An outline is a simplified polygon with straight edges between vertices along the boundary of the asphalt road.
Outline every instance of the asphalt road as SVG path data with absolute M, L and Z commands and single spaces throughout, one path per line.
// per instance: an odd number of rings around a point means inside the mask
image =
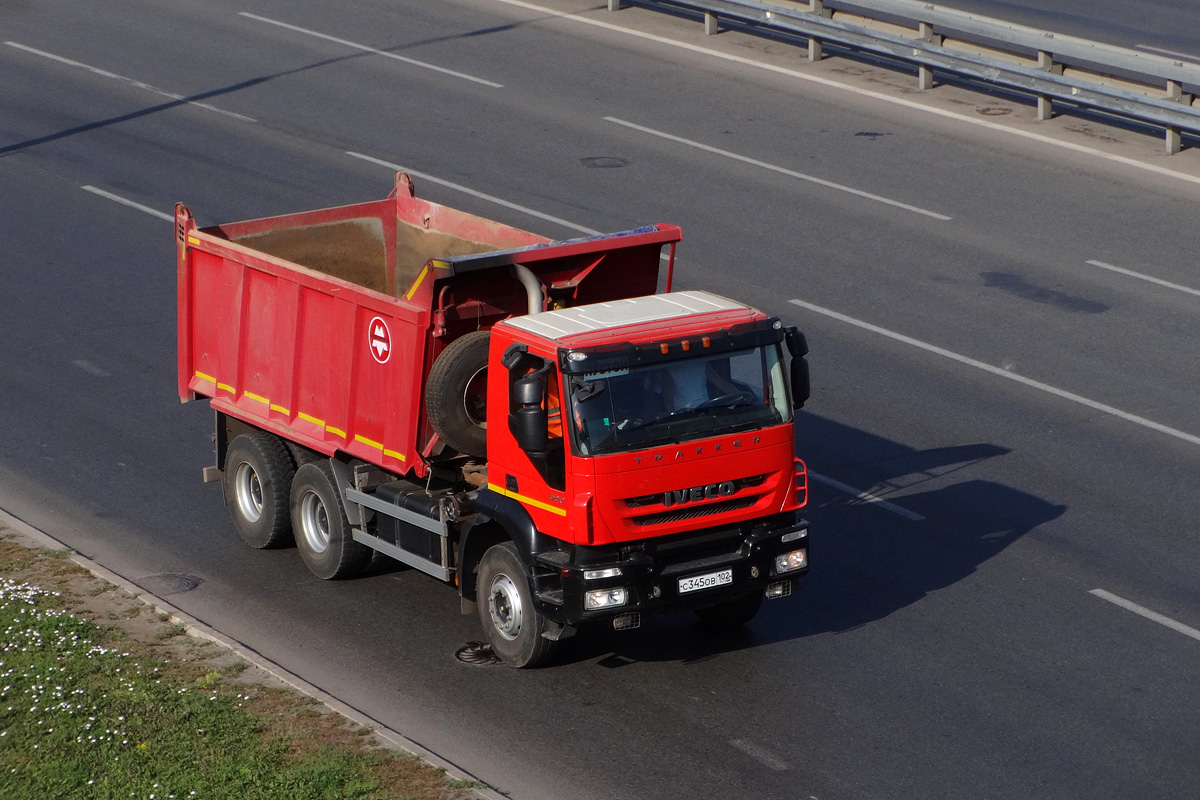
M 944 87 L 926 99 L 940 114 L 881 98 L 913 99 L 904 82 L 843 60 L 811 68 L 784 47 L 726 35 L 704 38 L 678 20 L 633 10 L 574 22 L 526 4 L 493 0 L 364 2 L 336 9 L 308 2 L 169 4 L 139 0 L 86 4 L 49 0 L 0 4 L 0 240 L 5 248 L 0 304 L 0 505 L 518 798 L 1174 798 L 1200 795 L 1200 570 L 1196 483 L 1200 453 L 1196 199 L 1197 151 L 1166 158 L 1156 138 L 1083 120 L 1020 123 L 1021 105 Z M 808 332 L 815 394 L 799 421 L 798 448 L 813 471 L 813 572 L 797 596 L 769 604 L 742 633 L 707 639 L 688 617 L 649 619 L 639 631 L 574 638 L 555 667 L 530 671 L 460 665 L 453 653 L 480 633 L 450 589 L 415 571 L 381 566 L 365 579 L 326 583 L 309 576 L 295 551 L 251 552 L 235 537 L 216 487 L 198 480 L 211 458 L 209 410 L 175 398 L 173 202 L 185 201 L 205 224 L 379 198 L 391 187 L 391 163 L 414 171 L 419 195 L 555 237 L 668 221 L 684 227 L 676 287 L 710 289 L 760 306 Z M 842 82 L 844 89 L 754 67 L 749 60 Z M 741 60 L 672 47 L 650 36 L 676 38 Z M 585 4 L 547 0 L 556 12 Z M 178 575 L 201 581 L 183 593 Z

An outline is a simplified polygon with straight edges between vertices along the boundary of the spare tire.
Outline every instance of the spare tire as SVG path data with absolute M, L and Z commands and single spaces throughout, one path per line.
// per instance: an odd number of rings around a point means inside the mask
M 428 417 L 431 425 L 442 441 L 460 453 L 480 458 L 486 458 L 486 419 L 488 355 L 490 336 L 489 331 L 474 331 L 458 338 L 449 344 L 438 357 L 429 373 L 425 396 Z

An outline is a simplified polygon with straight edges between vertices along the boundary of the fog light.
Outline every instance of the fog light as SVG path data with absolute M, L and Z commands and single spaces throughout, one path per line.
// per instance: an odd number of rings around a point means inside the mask
M 607 568 L 609 569 L 589 570 L 584 570 L 584 579 L 589 580 L 609 578 L 621 576 L 622 572 L 620 568 Z
M 792 590 L 792 582 L 789 580 L 770 584 L 765 591 L 765 595 L 767 599 L 777 599 L 790 595 Z
M 627 592 L 625 587 L 587 591 L 585 598 L 585 608 L 590 610 L 624 606 L 627 601 Z
M 616 616 L 613 620 L 613 628 L 618 631 L 634 629 L 640 627 L 640 612 L 632 612 Z
M 803 568 L 807 566 L 807 556 L 806 549 L 799 549 L 788 553 L 776 556 L 774 560 L 774 574 L 781 574 Z

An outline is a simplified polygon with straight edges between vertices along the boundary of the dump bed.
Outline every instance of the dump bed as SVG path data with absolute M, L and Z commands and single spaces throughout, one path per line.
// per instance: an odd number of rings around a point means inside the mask
M 656 225 L 616 234 L 557 241 L 415 197 L 409 177 L 397 172 L 395 191 L 385 200 L 200 228 L 184 205 L 175 207 L 178 260 L 178 389 L 182 400 L 210 397 L 214 408 L 327 455 L 344 452 L 398 473 L 428 474 L 427 459 L 439 449 L 423 408 L 424 383 L 431 364 L 454 338 L 524 313 L 652 294 L 658 289 L 660 261 L 666 255 L 668 291 L 678 227 Z

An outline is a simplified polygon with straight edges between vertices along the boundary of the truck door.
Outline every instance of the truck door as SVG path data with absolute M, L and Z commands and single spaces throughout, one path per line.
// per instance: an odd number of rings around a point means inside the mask
M 498 458 L 489 454 L 489 483 L 526 506 L 540 531 L 566 539 L 565 518 L 567 514 L 566 453 L 563 425 L 561 377 L 553 359 L 510 348 L 504 359 L 508 383 L 506 416 L 508 424 L 489 434 L 500 447 L 495 450 Z

